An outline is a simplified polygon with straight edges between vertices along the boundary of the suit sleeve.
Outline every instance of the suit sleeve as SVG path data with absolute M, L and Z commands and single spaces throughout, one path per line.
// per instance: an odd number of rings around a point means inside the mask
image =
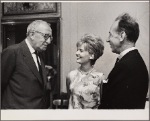
M 2 58 L 1 63 L 1 73 L 2 71 L 1 75 L 2 73 L 1 77 L 1 81 L 2 93 L 3 93 L 8 84 L 11 77 L 14 71 L 15 67 L 15 59 L 16 61 L 14 50 L 13 50 L 9 48 L 7 49 L 5 49 L 2 53 L 1 60 Z

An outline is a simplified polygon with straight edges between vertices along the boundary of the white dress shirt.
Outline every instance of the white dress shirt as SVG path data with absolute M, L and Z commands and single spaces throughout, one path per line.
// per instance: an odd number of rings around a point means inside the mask
M 130 47 L 132 48 L 129 48 L 120 53 L 120 55 L 118 57 L 119 60 L 125 55 L 129 52 L 136 49 L 135 47 Z

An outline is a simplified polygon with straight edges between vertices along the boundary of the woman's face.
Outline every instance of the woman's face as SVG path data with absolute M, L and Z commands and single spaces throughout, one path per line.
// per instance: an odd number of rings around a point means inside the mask
M 77 52 L 76 53 L 77 59 L 77 63 L 82 64 L 90 63 L 91 61 L 91 54 L 86 50 L 85 49 L 86 44 L 84 42 L 83 44 L 77 47 Z

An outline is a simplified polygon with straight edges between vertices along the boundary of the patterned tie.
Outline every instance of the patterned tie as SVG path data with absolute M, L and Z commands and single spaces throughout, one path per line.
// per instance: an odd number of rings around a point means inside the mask
M 39 72 L 43 80 L 42 72 L 42 68 L 40 64 L 39 59 L 40 57 L 38 52 L 36 51 L 35 51 L 37 62 L 39 68 Z

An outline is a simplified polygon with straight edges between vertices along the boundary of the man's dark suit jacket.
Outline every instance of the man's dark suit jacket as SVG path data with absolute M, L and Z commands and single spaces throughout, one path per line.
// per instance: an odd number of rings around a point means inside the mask
M 110 73 L 108 77 L 108 83 L 104 84 L 103 87 L 102 97 L 101 104 L 99 107 L 99 109 L 142 109 L 145 107 L 146 97 L 148 89 L 148 72 L 145 64 L 141 56 L 138 51 L 139 50 L 132 50 L 120 59 L 121 60 L 117 63 L 116 64 Z
M 47 82 L 46 72 L 42 58 L 41 60 L 43 75 L 43 81 L 38 71 L 34 61 L 27 45 L 24 40 L 20 43 L 15 45 L 10 46 L 3 51 L 2 54 L 2 61 L 1 66 L 2 72 L 1 85 L 1 105 L 2 109 L 43 109 L 48 108 L 49 103 L 48 100 L 49 93 L 46 89 L 46 80 Z

